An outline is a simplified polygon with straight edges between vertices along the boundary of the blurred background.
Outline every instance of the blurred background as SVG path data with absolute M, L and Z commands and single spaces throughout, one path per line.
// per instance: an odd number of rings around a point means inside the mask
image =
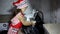
M 45 30 L 45 34 L 60 34 L 60 24 L 45 24 L 43 25 Z
M 55 28 L 58 29 L 58 26 L 60 26 L 60 25 L 57 25 L 57 26 L 53 26 L 53 24 L 57 24 L 60 23 L 60 0 L 29 0 L 34 10 L 35 9 L 42 12 L 43 13 L 43 20 L 45 24 L 48 24 L 49 25 L 49 24 L 52 24 L 53 27 L 53 29 Z M 12 5 L 13 2 L 18 0 L 0 0 L 0 31 L 2 31 L 2 30 L 8 30 L 8 25 L 11 18 L 14 10 L 15 10 L 15 7 Z M 58 30 L 56 30 L 57 32 Z M 44 29 L 45 29 L 45 26 Z M 47 28 L 46 28 L 47 31 Z M 50 29 L 51 29 L 51 28 Z M 49 29 L 48 29 L 49 30 Z M 54 30 L 53 31 L 54 31 Z M 47 32 L 48 32 L 48 31 Z M 55 33 L 55 32 L 54 33 Z
M 30 0 L 32 7 L 35 9 L 38 10 L 42 11 L 44 16 L 44 23 L 60 23 L 60 0 Z M 12 11 L 13 11 L 13 8 L 14 6 L 12 4 L 14 1 L 17 1 L 17 0 L 0 0 L 0 17 L 1 15 L 8 15 L 10 17 Z M 0 18 L 0 19 L 2 19 Z M 1 20 L 0 21 L 1 21 Z

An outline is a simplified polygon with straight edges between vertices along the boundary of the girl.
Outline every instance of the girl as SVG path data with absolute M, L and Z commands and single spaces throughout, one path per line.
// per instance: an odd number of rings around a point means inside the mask
M 17 9 L 21 9 L 18 11 L 20 11 L 17 15 L 16 13 L 16 17 L 15 15 L 11 20 L 11 22 L 8 32 L 8 34 L 18 34 L 19 29 L 23 26 L 21 25 L 28 26 L 33 25 L 34 26 L 36 22 L 37 21 L 30 20 L 30 18 L 32 18 L 35 12 L 33 10 L 31 6 L 32 5 L 30 5 L 28 0 L 18 0 L 18 1 L 13 3 L 14 6 L 17 6 Z

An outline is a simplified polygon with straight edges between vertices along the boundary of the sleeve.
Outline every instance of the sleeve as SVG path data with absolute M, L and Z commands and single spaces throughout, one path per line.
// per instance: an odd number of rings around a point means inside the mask
M 19 21 L 20 20 L 16 17 L 19 16 L 20 13 L 18 14 L 11 20 L 12 24 L 11 22 L 10 27 L 8 31 L 8 34 L 18 34 L 19 29 L 22 27 L 22 23 L 23 22 Z

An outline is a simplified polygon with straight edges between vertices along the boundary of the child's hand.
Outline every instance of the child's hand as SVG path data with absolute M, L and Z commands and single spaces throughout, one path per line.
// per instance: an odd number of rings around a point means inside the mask
M 32 22 L 32 26 L 35 26 L 36 21 L 30 21 Z

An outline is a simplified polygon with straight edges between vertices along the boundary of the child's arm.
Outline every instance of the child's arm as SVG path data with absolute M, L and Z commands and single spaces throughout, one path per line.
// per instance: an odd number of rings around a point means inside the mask
M 22 23 L 22 24 L 26 26 L 33 25 L 37 22 L 33 21 L 28 21 L 24 20 L 27 19 L 22 15 L 20 13 L 20 17 L 19 15 L 18 18 Z

